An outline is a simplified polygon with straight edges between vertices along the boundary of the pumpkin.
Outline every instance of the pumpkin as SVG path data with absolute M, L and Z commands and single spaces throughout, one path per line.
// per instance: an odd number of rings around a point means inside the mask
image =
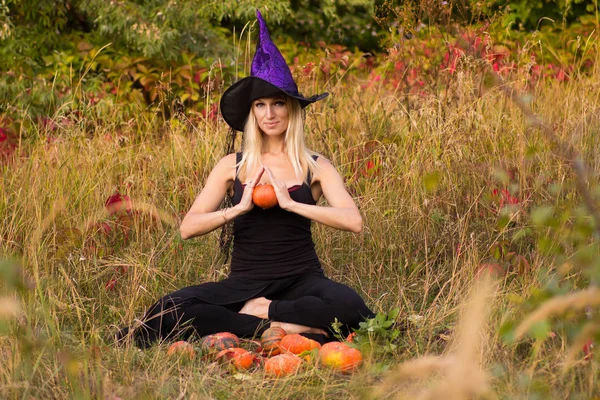
M 294 354 L 289 353 L 285 353 L 274 356 L 268 359 L 265 364 L 265 373 L 269 375 L 273 375 L 277 377 L 285 376 L 296 373 L 299 369 L 302 363 L 302 359 Z
M 306 351 L 310 351 L 314 349 L 318 349 L 321 348 L 321 344 L 316 341 L 298 334 L 290 334 L 283 337 L 280 342 L 279 346 L 281 350 L 286 351 L 298 355 Z
M 229 348 L 239 347 L 240 341 L 238 337 L 235 334 L 227 332 L 221 332 L 204 337 L 201 343 L 201 349 L 205 352 L 209 352 L 220 351 Z
M 361 353 L 358 349 L 354 348 L 343 342 L 330 342 L 323 345 L 319 351 L 319 360 L 322 365 L 343 373 L 350 373 L 354 371 L 362 364 L 363 358 Z
M 255 187 L 253 191 L 252 198 L 254 204 L 264 209 L 268 209 L 273 207 L 277 205 L 278 201 L 273 186 L 270 184 L 263 184 Z
M 266 329 L 261 336 L 262 351 L 265 356 L 272 356 L 280 354 L 280 343 L 282 338 L 286 336 L 286 332 L 283 328 L 279 327 L 271 327 Z
M 231 348 L 220 351 L 216 356 L 217 360 L 224 362 L 231 366 L 237 370 L 247 370 L 251 368 L 255 363 L 256 357 L 250 352 L 245 349 L 235 347 L 237 348 Z
M 196 355 L 194 348 L 189 342 L 185 341 L 179 341 L 172 343 L 166 354 L 170 357 L 179 356 L 189 359 L 194 359 Z

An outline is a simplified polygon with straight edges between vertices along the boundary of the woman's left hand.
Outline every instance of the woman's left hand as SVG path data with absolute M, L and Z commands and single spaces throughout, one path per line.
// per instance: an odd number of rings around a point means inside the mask
M 288 189 L 286 185 L 282 181 L 277 180 L 272 172 L 268 167 L 264 166 L 264 168 L 268 175 L 272 185 L 274 188 L 279 205 L 282 209 L 287 210 L 295 201 L 290 197 Z

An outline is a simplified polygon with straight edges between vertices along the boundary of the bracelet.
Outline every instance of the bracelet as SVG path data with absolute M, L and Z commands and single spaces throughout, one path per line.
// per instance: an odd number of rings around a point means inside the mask
M 221 214 L 226 224 L 228 221 L 226 217 L 226 211 L 227 209 L 225 208 L 221 210 Z

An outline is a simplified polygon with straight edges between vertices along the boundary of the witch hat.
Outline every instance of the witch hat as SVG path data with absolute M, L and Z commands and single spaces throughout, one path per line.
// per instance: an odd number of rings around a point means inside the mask
M 259 10 L 256 13 L 259 25 L 259 35 L 256 50 L 251 67 L 251 75 L 242 79 L 235 83 L 224 92 L 220 102 L 220 108 L 224 119 L 234 130 L 243 131 L 252 103 L 256 99 L 284 94 L 298 100 L 302 108 L 328 96 L 327 92 L 309 97 L 305 97 L 300 94 L 296 83 L 293 78 L 290 70 L 281 53 L 271 39 L 265 22 Z

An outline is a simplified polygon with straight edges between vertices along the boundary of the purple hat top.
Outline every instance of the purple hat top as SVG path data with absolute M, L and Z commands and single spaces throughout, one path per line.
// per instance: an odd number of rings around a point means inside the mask
M 259 34 L 255 54 L 251 66 L 251 75 L 235 83 L 225 91 L 221 99 L 220 108 L 225 121 L 234 129 L 240 131 L 244 130 L 245 123 L 250 111 L 252 101 L 264 97 L 270 97 L 280 94 L 285 94 L 298 100 L 302 108 L 328 96 L 327 92 L 309 97 L 304 97 L 299 93 L 297 85 L 285 60 L 279 50 L 270 38 L 269 32 L 261 13 L 258 9 L 256 13 L 259 26 Z
M 256 13 L 259 25 L 259 35 L 256 50 L 251 67 L 251 76 L 261 78 L 283 90 L 284 92 L 298 94 L 298 88 L 294 80 L 287 64 L 281 53 L 271 39 L 268 29 L 260 11 L 258 9 Z

